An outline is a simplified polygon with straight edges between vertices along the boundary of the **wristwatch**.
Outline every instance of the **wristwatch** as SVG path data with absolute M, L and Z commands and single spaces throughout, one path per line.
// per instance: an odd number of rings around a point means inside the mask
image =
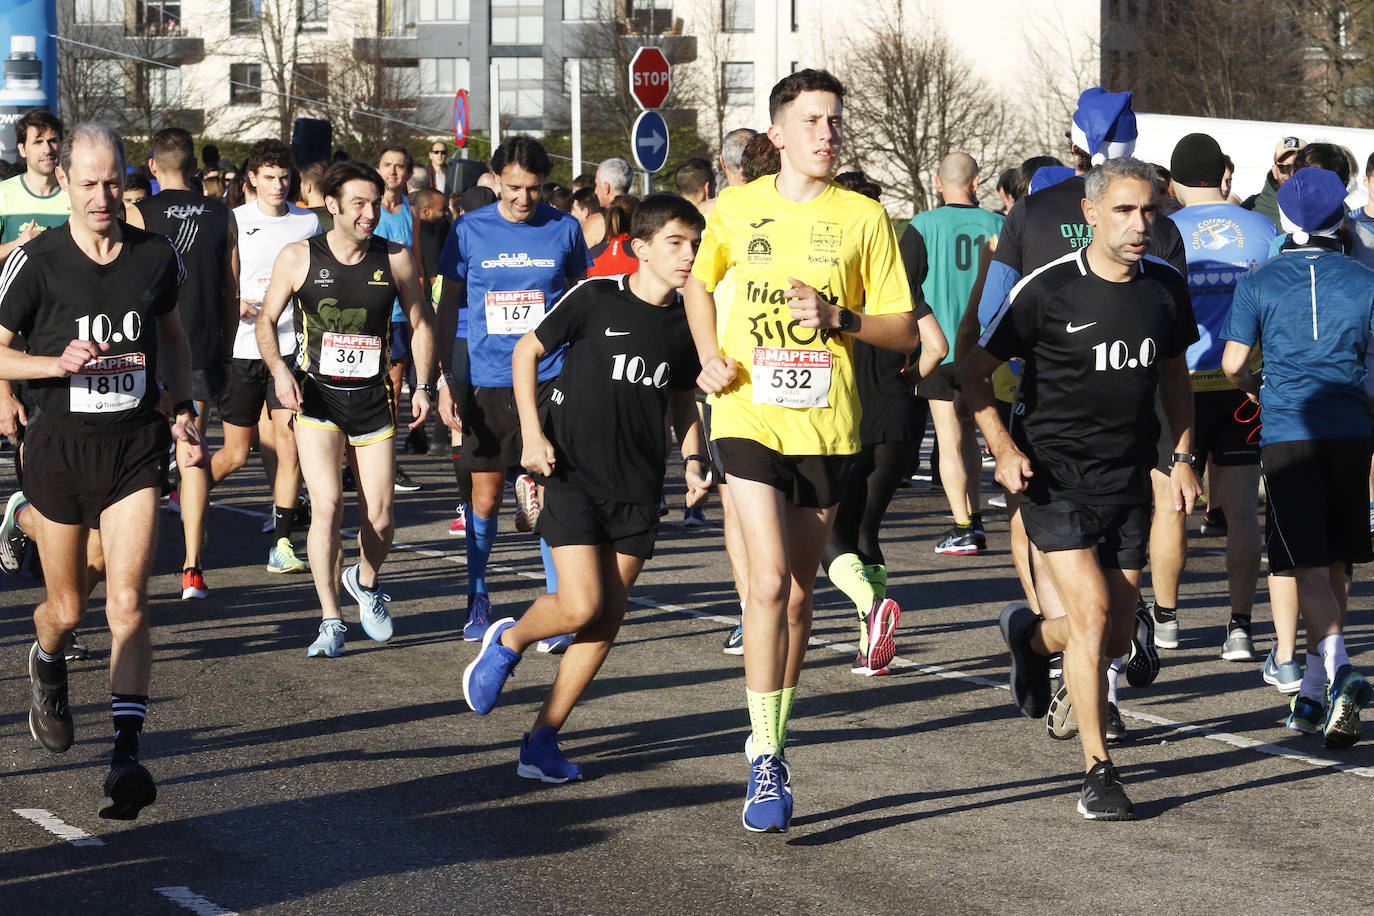
M 855 315 L 851 310 L 841 307 L 837 323 L 836 330 L 842 333 L 848 333 L 853 327 L 855 323 Z
M 1191 453 L 1183 452 L 1173 452 L 1170 464 L 1173 465 L 1181 462 L 1186 463 L 1195 470 L 1197 465 L 1197 456 Z
M 432 398 L 436 397 L 437 393 L 437 389 L 435 385 L 431 384 L 417 384 L 416 390 L 424 392 Z

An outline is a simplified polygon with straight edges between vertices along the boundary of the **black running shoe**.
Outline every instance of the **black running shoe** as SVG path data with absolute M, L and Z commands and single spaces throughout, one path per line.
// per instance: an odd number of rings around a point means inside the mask
M 78 634 L 74 629 L 70 635 L 67 647 L 65 651 L 65 658 L 69 661 L 84 661 L 89 660 L 90 656 L 89 649 L 80 638 Z
M 1116 769 L 1110 761 L 1098 760 L 1085 776 L 1077 809 L 1084 818 L 1106 820 L 1133 820 L 1133 807 L 1122 786 Z
M 1156 679 L 1160 669 L 1160 660 L 1156 646 L 1154 617 L 1143 601 L 1138 600 L 1129 659 L 1126 666 L 1127 681 L 1132 687 L 1141 688 L 1148 686 Z
M 106 819 L 131 820 L 136 818 L 141 809 L 153 803 L 157 796 L 156 786 L 149 772 L 137 761 L 113 765 L 104 783 L 104 795 L 99 807 L 99 816 Z
M 1104 736 L 1105 740 L 1112 742 L 1124 741 L 1127 735 L 1127 730 L 1116 703 L 1108 703 Z
M 1031 646 L 1030 642 L 1040 618 L 1024 604 L 1011 604 L 1004 609 L 1000 618 L 1000 626 L 1011 655 L 1010 685 L 1013 698 L 1021 713 L 1029 718 L 1038 719 L 1046 716 L 1051 698 L 1048 657 L 1039 654 Z
M 413 492 L 421 489 L 421 485 L 412 478 L 401 468 L 397 466 L 395 471 L 394 488 L 394 492 Z
M 48 684 L 40 681 L 37 670 L 39 645 L 36 640 L 32 645 L 29 656 L 28 669 L 31 682 L 31 703 L 28 719 L 32 737 L 47 750 L 56 753 L 63 753 L 71 747 L 74 741 L 73 719 L 68 705 L 68 685 L 65 679 L 59 684 Z

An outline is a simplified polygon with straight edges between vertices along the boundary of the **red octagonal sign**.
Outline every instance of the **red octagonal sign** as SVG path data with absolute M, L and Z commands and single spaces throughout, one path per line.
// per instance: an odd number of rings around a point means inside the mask
M 662 51 L 656 47 L 642 47 L 636 52 L 629 65 L 629 77 L 631 93 L 641 108 L 649 110 L 661 107 L 670 91 L 671 86 L 670 65 Z

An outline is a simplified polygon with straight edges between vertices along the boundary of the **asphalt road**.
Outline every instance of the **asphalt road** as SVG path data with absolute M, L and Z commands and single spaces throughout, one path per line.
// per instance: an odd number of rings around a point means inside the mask
M 1365 879 L 1374 827 L 1374 740 L 1338 754 L 1282 728 L 1287 702 L 1259 679 L 1257 666 L 1218 659 L 1226 616 L 1221 541 L 1194 538 L 1180 616 L 1184 635 L 1152 689 L 1122 687 L 1121 708 L 1132 734 L 1114 754 L 1139 818 L 1131 824 L 1086 823 L 1074 811 L 1081 770 L 1077 742 L 1054 742 L 1011 706 L 996 613 L 1017 594 L 1000 513 L 989 514 L 990 552 L 974 558 L 939 557 L 931 549 L 947 522 L 942 496 L 932 490 L 900 490 L 885 530 L 891 594 L 902 604 L 899 673 L 869 680 L 848 673 L 856 634 L 840 594 L 821 586 L 814 639 L 789 733 L 796 813 L 789 835 L 748 835 L 741 826 L 746 725 L 741 661 L 719 651 L 736 611 L 718 525 L 699 531 L 666 524 L 615 651 L 562 734 L 562 748 L 587 773 L 585 782 L 545 787 L 516 777 L 517 746 L 552 678 L 557 659 L 530 652 L 490 716 L 477 718 L 462 703 L 460 675 L 476 648 L 458 638 L 465 617 L 462 543 L 446 534 L 454 497 L 447 459 L 403 457 L 424 490 L 398 496 L 398 545 L 383 573 L 397 634 L 385 647 L 364 638 L 351 608 L 348 653 L 337 661 L 304 657 L 319 620 L 310 578 L 265 573 L 267 492 L 255 463 L 215 492 L 206 601 L 179 601 L 180 524 L 164 511 L 157 575 L 151 585 L 157 662 L 142 758 L 159 781 L 159 800 L 131 824 L 103 821 L 95 815 L 110 743 L 105 665 L 109 647 L 98 590 L 85 629 L 94 658 L 71 666 L 77 744 L 61 757 L 43 752 L 28 735 L 25 662 L 40 585 L 27 577 L 0 581 L 0 896 L 0 913 L 828 913 L 874 909 L 905 913 L 1371 912 Z M 543 583 L 535 540 L 512 532 L 506 516 L 489 578 L 499 612 L 520 613 Z M 1370 582 L 1356 583 L 1347 638 L 1354 664 L 1374 671 Z M 1267 652 L 1271 631 L 1263 593 L 1255 614 L 1258 651 Z

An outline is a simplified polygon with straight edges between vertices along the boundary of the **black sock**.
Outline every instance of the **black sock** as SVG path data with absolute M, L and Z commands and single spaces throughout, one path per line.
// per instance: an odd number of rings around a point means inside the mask
M 1232 629 L 1238 627 L 1244 628 L 1248 633 L 1251 629 L 1252 623 L 1251 617 L 1247 616 L 1241 616 L 1232 614 L 1227 629 Z
M 274 523 L 275 529 L 274 542 L 283 538 L 290 539 L 294 522 L 295 506 L 288 507 L 274 506 Z
M 981 512 L 975 512 L 970 515 L 971 527 L 978 530 L 983 530 L 983 521 Z
M 1164 606 L 1156 603 L 1154 607 L 1154 614 L 1156 619 L 1160 621 L 1167 622 L 1172 621 L 1176 619 L 1176 608 Z
M 138 755 L 140 735 L 146 714 L 148 697 L 144 695 L 136 695 L 111 693 L 111 706 L 115 732 L 115 740 L 111 763 L 118 765 L 135 762 Z
M 54 655 L 50 655 L 43 650 L 40 645 L 35 665 L 39 680 L 46 684 L 60 684 L 66 682 L 68 669 L 64 651 L 60 650 Z

